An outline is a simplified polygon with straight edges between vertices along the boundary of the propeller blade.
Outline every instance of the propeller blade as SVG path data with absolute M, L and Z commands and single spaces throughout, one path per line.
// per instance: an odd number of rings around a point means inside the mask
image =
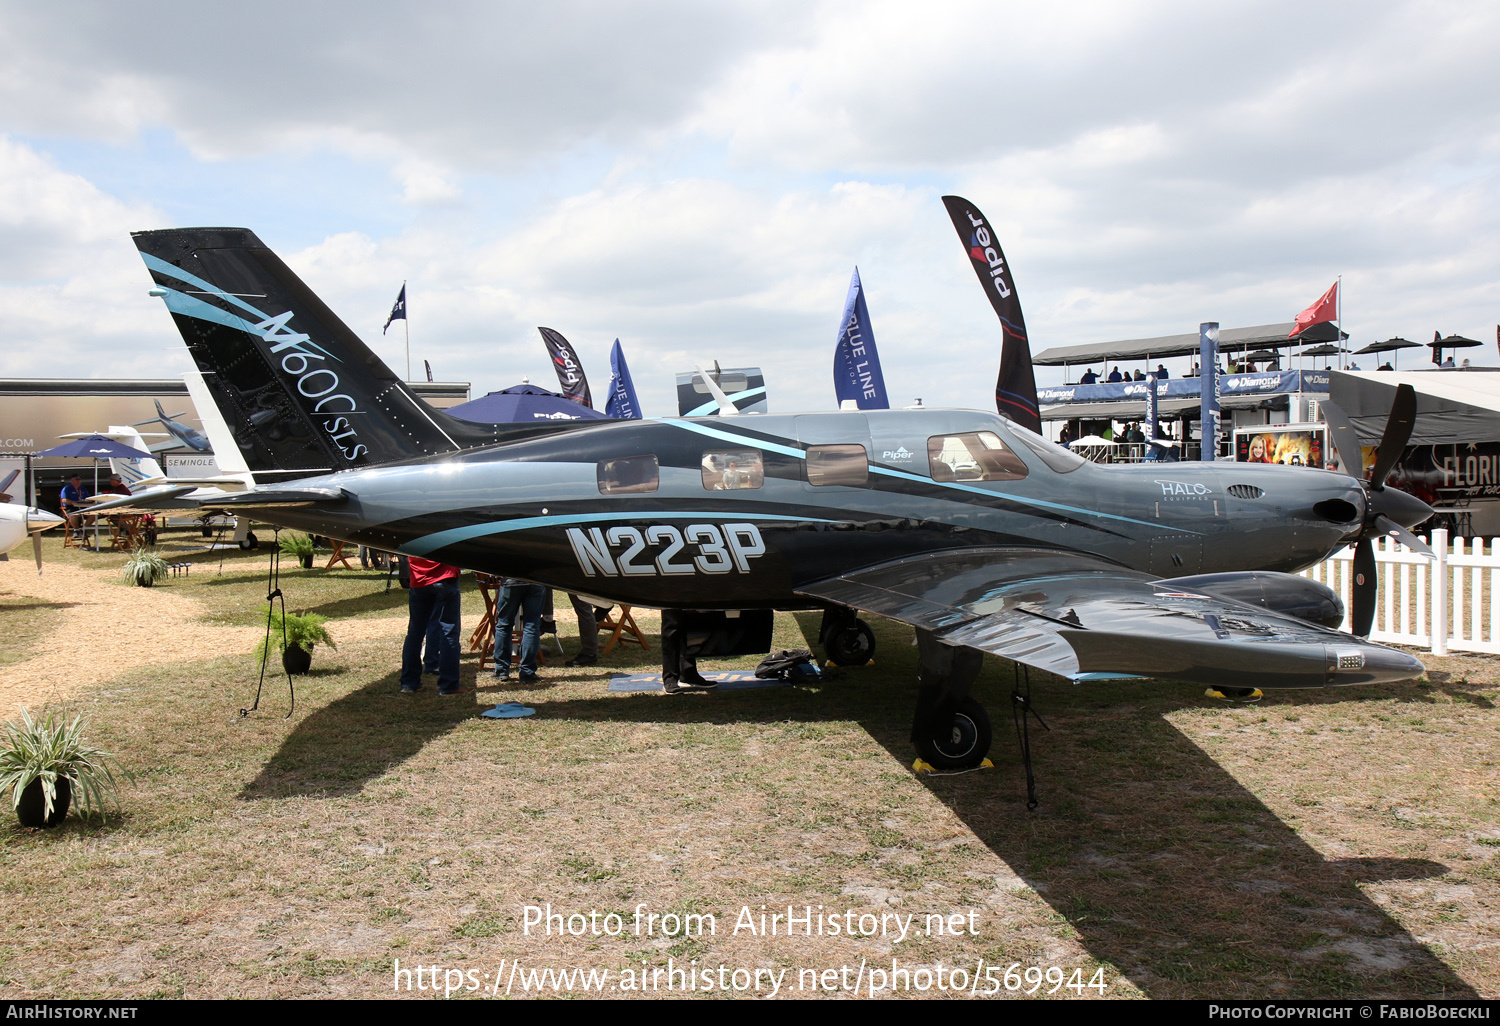
M 1358 434 L 1349 418 L 1336 404 L 1329 400 L 1320 404 L 1326 422 L 1332 431 L 1334 445 L 1344 472 L 1357 479 L 1361 479 L 1363 475 L 1363 457 Z
M 1352 634 L 1365 639 L 1369 636 L 1373 624 L 1377 594 L 1377 570 L 1372 541 L 1368 537 L 1357 542 L 1353 562 L 1351 617 Z
M 1387 475 L 1401 456 L 1413 430 L 1417 403 L 1414 389 L 1408 384 L 1401 384 L 1398 388 L 1381 442 L 1376 454 L 1371 483 L 1375 490 L 1383 489 Z
M 1401 525 L 1386 516 L 1382 515 L 1377 517 L 1375 524 L 1377 530 L 1386 535 L 1395 539 L 1413 551 L 1423 555 L 1430 559 L 1435 559 L 1435 555 L 1431 549 L 1423 540 Z
M 36 533 L 32 535 L 32 540 L 35 560 L 39 576 L 42 574 L 42 542 L 40 533 Z

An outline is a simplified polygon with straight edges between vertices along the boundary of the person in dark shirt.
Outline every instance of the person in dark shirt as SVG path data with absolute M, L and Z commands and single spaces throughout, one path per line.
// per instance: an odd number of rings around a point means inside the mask
M 1122 381 L 1123 377 L 1117 365 L 1112 370 L 1108 378 L 1108 382 L 1113 383 L 1117 383 Z
M 1156 377 L 1159 379 L 1165 380 L 1169 378 L 1169 373 L 1163 364 L 1158 364 L 1158 368 L 1156 370 Z
M 1098 379 L 1098 376 L 1090 367 L 1080 379 L 1080 384 L 1091 384 L 1096 383 Z
M 1146 380 L 1146 375 L 1141 369 L 1135 369 L 1133 376 L 1133 381 L 1142 381 Z

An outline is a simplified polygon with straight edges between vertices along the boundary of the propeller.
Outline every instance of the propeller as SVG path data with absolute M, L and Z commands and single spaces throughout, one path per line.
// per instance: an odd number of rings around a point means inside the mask
M 1377 568 L 1372 539 L 1381 536 L 1391 537 L 1428 558 L 1435 558 L 1429 546 L 1409 530 L 1432 515 L 1432 508 L 1416 497 L 1385 485 L 1386 479 L 1403 453 L 1414 427 L 1417 403 L 1414 389 L 1408 384 L 1400 384 L 1381 440 L 1376 451 L 1370 479 L 1361 483 L 1365 493 L 1365 514 L 1354 537 L 1353 582 L 1351 610 L 1353 634 L 1367 638 L 1373 624 L 1378 591 Z M 1334 445 L 1344 468 L 1359 481 L 1363 460 L 1358 434 L 1348 416 L 1332 401 L 1322 403 L 1325 419 L 1332 430 Z

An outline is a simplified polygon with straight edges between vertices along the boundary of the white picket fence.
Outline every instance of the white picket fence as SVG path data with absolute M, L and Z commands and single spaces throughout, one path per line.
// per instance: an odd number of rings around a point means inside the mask
M 1483 538 L 1449 540 L 1447 530 L 1434 530 L 1430 541 L 1436 560 L 1430 560 L 1385 537 L 1377 541 L 1374 546 L 1379 579 L 1379 588 L 1371 640 L 1425 648 L 1437 656 L 1454 650 L 1500 654 L 1500 539 L 1491 538 L 1487 548 Z M 1353 550 L 1350 546 L 1301 574 L 1330 586 L 1342 596 L 1347 610 L 1351 608 Z M 1347 613 L 1343 629 L 1350 629 Z

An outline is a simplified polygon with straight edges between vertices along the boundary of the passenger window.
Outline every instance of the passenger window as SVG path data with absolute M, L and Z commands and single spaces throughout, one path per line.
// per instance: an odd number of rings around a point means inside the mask
M 862 487 L 868 483 L 868 458 L 864 446 L 857 444 L 810 445 L 806 452 L 806 470 L 809 483 L 818 486 L 845 486 Z
M 764 477 L 762 453 L 758 450 L 704 452 L 702 459 L 702 478 L 705 489 L 717 491 L 724 490 L 757 489 L 763 485 Z
M 640 455 L 599 462 L 597 466 L 598 487 L 601 494 L 656 493 L 659 485 L 659 470 L 657 457 L 653 455 Z
M 1014 480 L 1026 477 L 1028 472 L 1025 463 L 1011 451 L 999 437 L 991 432 L 985 431 L 943 436 L 935 436 L 929 439 L 928 448 L 930 473 L 935 482 L 955 481 L 960 482 Z

